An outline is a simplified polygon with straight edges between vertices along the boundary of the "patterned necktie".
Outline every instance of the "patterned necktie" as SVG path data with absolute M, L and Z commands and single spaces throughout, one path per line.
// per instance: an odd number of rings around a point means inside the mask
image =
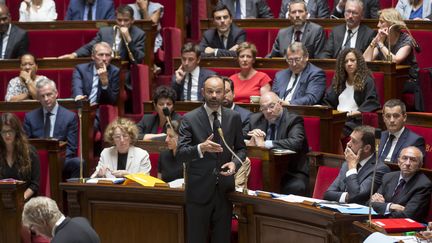
M 49 138 L 50 136 L 51 125 L 50 116 L 53 114 L 49 112 L 46 113 L 44 128 L 44 136 L 45 138 Z
M 403 189 L 404 186 L 406 182 L 404 179 L 400 179 L 398 186 L 396 188 L 392 197 L 392 200 L 396 198 Z
M 351 46 L 352 30 L 348 29 L 347 32 L 348 32 L 346 40 L 344 46 L 344 48 L 350 48 Z

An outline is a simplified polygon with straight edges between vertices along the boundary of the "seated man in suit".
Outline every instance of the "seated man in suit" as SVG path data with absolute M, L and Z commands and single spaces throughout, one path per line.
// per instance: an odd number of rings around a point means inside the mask
M 376 160 L 375 153 L 375 133 L 374 128 L 367 126 L 357 126 L 350 136 L 350 140 L 348 143 L 344 153 L 346 162 L 344 162 L 339 172 L 338 176 L 327 190 L 324 195 L 325 200 L 337 201 L 343 203 L 355 203 L 364 204 L 369 200 L 374 169 Z M 391 171 L 384 163 L 380 162 L 377 166 L 374 187 L 374 193 L 382 183 L 382 176 Z
M 59 209 L 55 201 L 47 197 L 36 197 L 29 200 L 24 206 L 22 214 L 22 224 L 34 231 L 38 234 L 49 238 L 52 243 L 68 242 L 83 243 L 99 243 L 100 241 L 99 236 L 91 226 L 86 218 L 80 217 L 70 218 L 63 215 Z
M 219 0 L 219 2 L 227 6 L 230 12 L 234 14 L 234 19 L 239 19 L 260 18 L 273 18 L 273 15 L 269 6 L 268 5 L 266 0 Z
M 387 215 L 393 218 L 409 218 L 421 222 L 425 222 L 429 207 L 431 195 L 432 183 L 420 170 L 423 163 L 423 154 L 417 147 L 411 146 L 403 149 L 399 155 L 398 160 L 398 165 L 401 171 L 395 171 L 384 175 L 382 183 L 377 192 L 372 196 L 371 200 L 373 209 L 380 215 Z
M 46 78 L 37 82 L 36 89 L 37 97 L 41 103 L 41 107 L 26 113 L 24 120 L 23 128 L 29 138 L 55 138 L 61 141 L 67 142 L 65 162 L 63 168 L 64 178 L 78 178 L 80 175 L 80 162 L 78 157 L 77 159 L 78 132 L 78 121 L 75 113 L 59 105 L 57 101 L 58 94 L 55 82 Z
M 232 80 L 230 78 L 226 77 L 222 77 L 225 83 L 225 94 L 223 102 L 223 106 L 232 110 L 236 111 L 240 114 L 242 122 L 242 126 L 243 128 L 249 123 L 249 119 L 252 112 L 248 109 L 246 109 L 234 103 L 233 101 L 235 97 L 234 88 L 234 84 Z
M 144 31 L 133 25 L 134 20 L 133 17 L 133 11 L 131 7 L 126 5 L 120 5 L 116 11 L 116 21 L 117 25 L 115 26 L 101 27 L 95 38 L 91 41 L 74 52 L 73 53 L 60 56 L 59 58 L 69 58 L 86 57 L 90 56 L 94 45 L 99 42 L 107 42 L 111 47 L 113 52 L 123 60 L 127 60 L 133 63 L 142 63 L 145 55 L 145 40 L 146 36 Z
M 384 105 L 383 110 L 383 120 L 386 126 L 387 131 L 383 132 L 381 136 L 380 146 L 378 152 L 380 161 L 396 163 L 400 153 L 403 148 L 410 146 L 414 146 L 418 148 L 422 151 L 423 155 L 425 155 L 425 143 L 424 138 L 420 136 L 404 126 L 407 118 L 406 109 L 405 104 L 401 101 L 397 99 L 392 99 L 387 101 Z
M 282 102 L 275 93 L 270 91 L 261 96 L 260 101 L 260 112 L 251 115 L 249 123 L 243 130 L 244 137 L 251 138 L 246 145 L 264 147 L 270 149 L 288 149 L 297 152 L 291 156 L 287 171 L 281 180 L 281 192 L 287 194 L 306 195 L 308 189 L 309 177 L 309 166 L 306 155 L 309 149 L 304 127 L 304 122 L 302 117 L 290 112 L 285 108 L 282 107 Z
M 204 81 L 210 76 L 216 74 L 212 71 L 201 67 L 199 65 L 201 55 L 201 51 L 198 45 L 189 42 L 184 44 L 181 50 L 181 66 L 177 69 L 172 77 L 172 88 L 176 91 L 178 100 L 187 101 L 202 101 L 202 95 L 201 90 L 202 90 Z
M 322 52 L 319 54 L 319 58 L 329 58 L 336 59 L 341 50 L 348 48 L 356 48 L 362 53 L 365 51 L 375 36 L 375 34 L 373 30 L 364 24 L 361 24 L 362 18 L 363 18 L 362 14 L 364 10 L 363 6 L 363 2 L 360 0 L 347 0 L 345 8 L 345 20 L 346 24 L 342 24 L 335 27 L 332 30 Z
M 309 56 L 308 51 L 301 42 L 293 42 L 287 49 L 286 60 L 288 64 L 288 68 L 280 71 L 276 73 L 272 88 L 272 91 L 276 93 L 281 99 L 283 104 L 287 105 L 291 104 L 296 105 L 314 105 L 320 102 L 324 94 L 326 83 L 326 77 L 324 71 L 318 67 L 308 62 Z
M 323 28 L 317 24 L 316 24 L 307 20 L 308 15 L 306 3 L 302 0 L 291 0 L 288 6 L 288 13 L 290 21 L 292 25 L 286 28 L 280 29 L 273 45 L 271 53 L 268 54 L 267 57 L 283 57 L 286 53 L 288 46 L 295 42 L 302 42 L 308 51 L 310 58 L 315 58 L 323 49 L 325 42 L 325 34 Z
M 66 13 L 65 20 L 111 20 L 115 19 L 115 9 L 113 0 L 70 0 Z
M 307 2 L 307 6 L 308 18 L 329 18 L 330 16 L 330 11 L 329 6 L 327 0 L 310 0 L 308 1 Z M 288 6 L 291 1 L 292 0 L 282 0 L 279 16 L 280 19 L 284 19 L 289 17 L 288 10 Z
M 226 6 L 219 2 L 214 8 L 212 12 L 213 20 L 215 28 L 211 28 L 207 30 L 203 33 L 202 38 L 200 45 L 201 52 L 206 56 L 213 57 L 232 56 L 236 56 L 236 52 L 238 45 L 246 40 L 246 32 L 235 25 L 232 21 L 232 15 L 230 10 Z
M 9 10 L 7 6 L 3 4 L 0 4 L 0 60 L 5 59 L 15 59 L 28 52 L 28 36 L 26 31 L 12 24 L 11 23 L 11 18 Z
M 363 17 L 367 19 L 378 19 L 378 12 L 380 9 L 379 1 L 377 0 L 360 0 L 362 1 L 364 6 Z M 335 7 L 333 11 L 333 15 L 338 18 L 343 18 L 344 16 L 346 17 L 345 13 L 346 9 L 347 11 L 346 4 L 349 0 L 335 0 L 334 5 Z

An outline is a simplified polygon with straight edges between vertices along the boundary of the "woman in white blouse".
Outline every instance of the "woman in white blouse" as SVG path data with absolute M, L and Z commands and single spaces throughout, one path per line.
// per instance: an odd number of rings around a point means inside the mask
M 54 21 L 57 19 L 57 15 L 55 3 L 53 0 L 22 0 L 19 11 L 20 16 L 19 19 L 20 22 L 24 22 L 45 21 Z

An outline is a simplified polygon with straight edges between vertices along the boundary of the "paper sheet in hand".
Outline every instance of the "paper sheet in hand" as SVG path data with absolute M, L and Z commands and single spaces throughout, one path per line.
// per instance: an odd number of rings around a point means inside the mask
M 349 204 L 332 204 L 320 203 L 320 205 L 322 208 L 326 208 L 335 210 L 341 212 L 339 213 L 352 214 L 369 214 L 369 207 L 362 205 L 353 203 Z M 371 214 L 373 215 L 377 215 L 377 214 L 372 208 Z

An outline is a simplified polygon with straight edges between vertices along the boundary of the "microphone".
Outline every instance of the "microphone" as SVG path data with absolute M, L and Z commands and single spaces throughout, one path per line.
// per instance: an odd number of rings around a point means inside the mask
M 163 109 L 163 113 L 165 116 L 167 120 L 168 124 L 173 130 L 175 133 L 174 128 L 171 122 L 171 118 L 170 116 L 171 114 L 168 108 L 169 107 L 164 107 Z
M 371 227 L 372 221 L 371 222 L 372 216 L 372 204 L 371 199 L 373 194 L 374 188 L 375 179 L 377 167 L 379 160 L 378 151 L 380 143 L 381 135 L 381 129 L 377 128 L 375 130 L 375 164 L 373 170 L 371 186 L 370 191 L 369 208 L 368 217 L 369 223 L 369 227 Z
M 221 127 L 220 126 L 220 122 L 219 125 L 217 129 L 218 133 L 222 140 L 224 145 L 237 160 L 240 161 L 241 165 L 244 165 L 244 161 L 241 160 L 228 145 L 224 137 L 223 131 Z

